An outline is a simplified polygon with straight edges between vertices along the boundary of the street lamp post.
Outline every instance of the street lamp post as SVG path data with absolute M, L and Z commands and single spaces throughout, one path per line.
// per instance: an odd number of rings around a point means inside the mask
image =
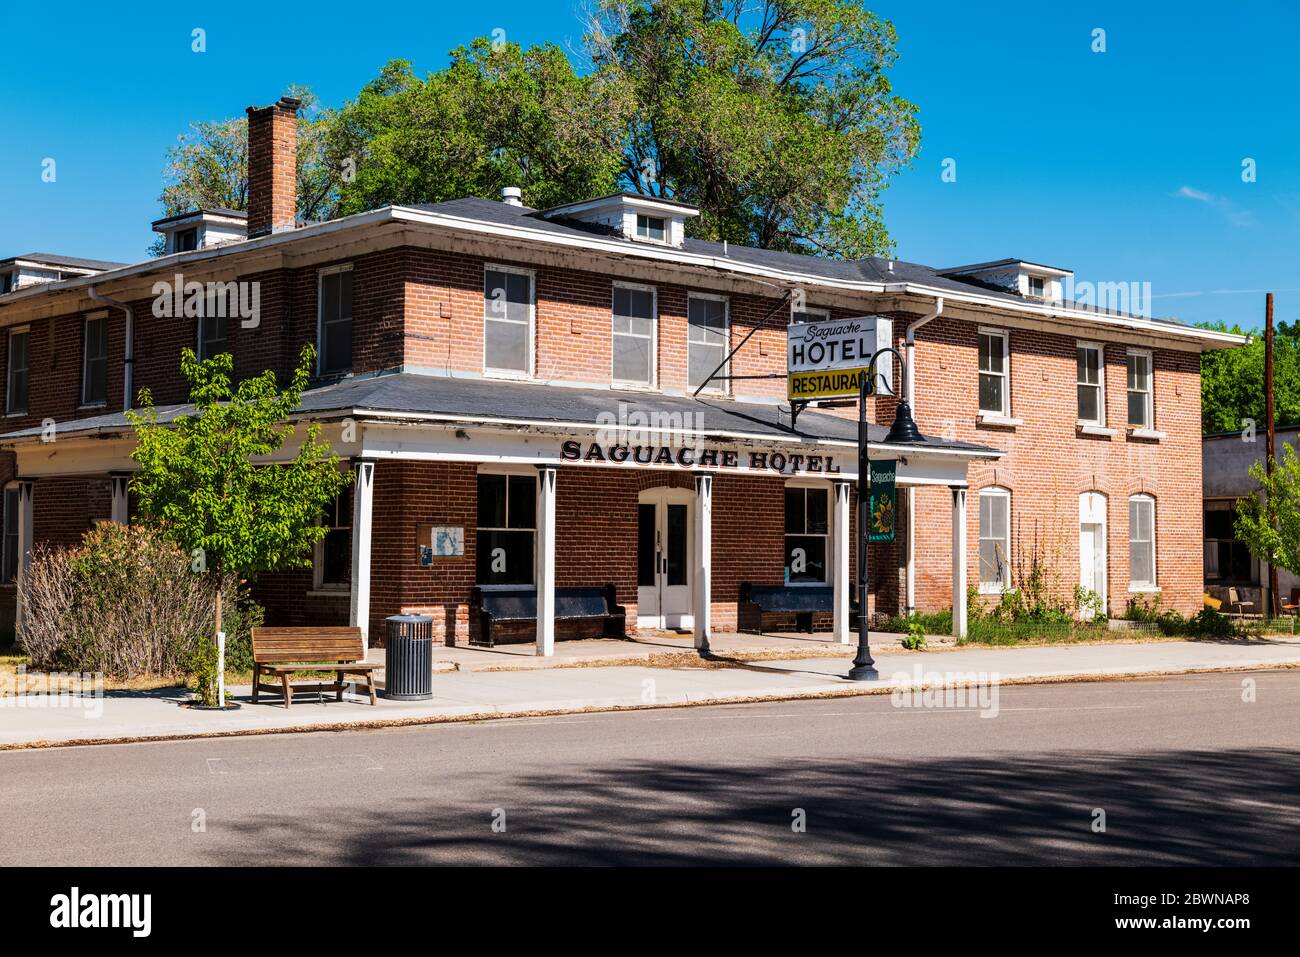
M 894 349 L 886 346 L 874 354 L 861 378 L 859 391 L 858 468 L 858 645 L 852 668 L 848 675 L 850 681 L 878 680 L 879 675 L 870 651 L 868 606 L 869 572 L 868 552 L 870 529 L 869 433 L 866 411 L 866 401 L 876 377 L 876 363 L 881 355 L 889 354 L 899 360 L 901 378 L 904 386 L 892 426 L 884 441 L 890 445 L 920 445 L 924 440 L 913 419 L 905 386 L 907 379 L 904 358 Z M 914 534 L 910 527 L 907 534 Z

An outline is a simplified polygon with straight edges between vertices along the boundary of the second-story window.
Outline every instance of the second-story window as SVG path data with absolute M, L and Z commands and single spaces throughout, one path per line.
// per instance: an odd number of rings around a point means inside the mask
M 612 366 L 612 378 L 616 383 L 649 386 L 654 384 L 655 336 L 655 293 L 654 288 L 619 284 L 613 287 Z
M 1009 378 L 1008 333 L 998 330 L 980 330 L 978 347 L 979 369 L 979 412 L 992 415 L 1009 416 Z
M 107 317 L 87 318 L 84 323 L 83 344 L 83 366 L 82 405 L 96 405 L 105 404 L 107 400 Z
M 1102 350 L 1101 345 L 1089 343 L 1078 343 L 1077 348 L 1077 383 L 1078 421 L 1084 424 L 1105 425 L 1105 413 Z
M 11 331 L 9 339 L 7 389 L 6 398 L 6 413 L 10 415 L 20 415 L 27 412 L 28 402 L 28 369 L 29 363 L 28 354 L 29 332 L 24 329 Z
M 200 360 L 210 359 L 227 351 L 226 328 L 226 316 L 205 316 L 198 319 L 198 356 Z
M 525 377 L 532 373 L 534 304 L 534 284 L 532 271 L 501 266 L 488 266 L 484 274 L 484 371 Z
M 1127 358 L 1128 424 L 1130 428 L 1149 429 L 1153 427 L 1152 370 L 1152 358 L 1149 352 L 1129 351 Z
M 318 353 L 319 373 L 323 375 L 350 372 L 352 368 L 352 311 L 353 287 L 351 267 L 336 267 L 319 273 L 319 308 Z
M 828 309 L 812 307 L 805 307 L 802 311 L 798 310 L 792 311 L 791 316 L 791 323 L 806 323 L 824 321 L 829 319 L 831 313 Z
M 688 301 L 688 384 L 692 390 L 699 388 L 725 359 L 728 336 L 728 304 L 724 298 L 691 294 Z M 726 392 L 725 380 L 710 380 L 707 391 Z M 718 375 L 726 374 L 727 369 L 721 368 Z
M 664 242 L 666 235 L 666 220 L 661 217 L 656 217 L 637 214 L 637 238 L 647 239 L 658 242 Z

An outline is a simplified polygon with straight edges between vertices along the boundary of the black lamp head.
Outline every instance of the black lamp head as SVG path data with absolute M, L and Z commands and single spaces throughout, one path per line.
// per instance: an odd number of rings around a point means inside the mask
M 900 400 L 897 406 L 894 421 L 884 440 L 884 444 L 899 445 L 922 444 L 925 440 L 914 422 L 909 403 L 905 400 Z

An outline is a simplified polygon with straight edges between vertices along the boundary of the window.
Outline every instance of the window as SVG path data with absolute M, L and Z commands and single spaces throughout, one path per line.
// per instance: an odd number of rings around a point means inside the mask
M 638 238 L 661 242 L 665 241 L 666 229 L 666 220 L 661 217 L 655 217 L 637 214 L 636 233 Z
M 321 272 L 319 276 L 319 327 L 318 331 L 319 347 L 319 373 L 323 375 L 351 372 L 352 366 L 352 314 L 353 284 L 351 267 L 336 267 Z
M 1156 589 L 1154 510 L 1154 500 L 1151 496 L 1140 494 L 1131 497 L 1129 501 L 1129 524 L 1130 590 Z
M 828 490 L 823 488 L 787 487 L 785 491 L 785 582 L 827 582 L 828 522 Z
M 326 510 L 321 522 L 328 528 L 325 536 L 317 543 L 314 564 L 315 588 L 347 590 L 351 582 L 351 548 L 353 509 L 352 488 L 348 487 L 342 490 Z
M 830 310 L 812 307 L 807 307 L 802 311 L 792 311 L 790 323 L 804 323 L 824 321 L 829 319 L 830 315 Z
M 477 504 L 477 584 L 482 585 L 531 585 L 534 580 L 534 555 L 536 503 L 536 477 L 532 475 L 498 474 L 480 473 L 478 477 Z
M 1130 428 L 1148 429 L 1153 427 L 1152 391 L 1152 358 L 1150 353 L 1130 351 L 1127 356 L 1128 424 Z
M 107 403 L 107 317 L 85 319 L 83 341 L 83 372 L 82 405 L 97 405 Z
M 174 235 L 174 252 L 179 253 L 193 251 L 198 248 L 198 231 L 197 227 L 179 230 Z
M 613 291 L 612 379 L 616 382 L 650 386 L 654 383 L 656 298 L 654 288 L 615 285 Z
M 1009 415 L 1008 362 L 1008 334 L 1002 331 L 990 330 L 979 330 L 979 412 L 1002 416 Z
M 532 354 L 534 302 L 533 297 L 533 275 L 530 271 L 494 266 L 485 269 L 484 290 L 484 314 L 485 322 L 484 365 L 485 371 L 524 376 L 530 375 L 532 370 Z
M 688 384 L 691 389 L 697 388 L 722 364 L 725 357 L 728 337 L 728 305 L 726 299 L 692 295 L 688 299 Z M 724 383 L 713 379 L 707 391 L 726 391 Z M 720 370 L 720 374 L 725 374 L 726 368 Z
M 1030 296 L 1041 298 L 1044 296 L 1045 282 L 1043 278 L 1039 277 L 1028 277 L 1028 290 Z
M 226 317 L 205 315 L 198 319 L 198 357 L 202 360 L 210 359 L 215 356 L 227 351 L 226 326 Z
M 980 592 L 985 593 L 1000 593 L 1010 588 L 1010 551 L 1009 518 L 1010 494 L 1006 489 L 991 488 L 980 491 L 979 498 L 979 569 Z
M 13 291 L 16 287 L 15 272 L 6 272 L 0 275 L 0 294 L 6 294 Z
M 1104 425 L 1105 420 L 1103 348 L 1099 345 L 1080 342 L 1077 347 L 1077 383 L 1078 421 L 1085 424 Z
M 1204 515 L 1204 567 L 1206 580 L 1226 584 L 1258 585 L 1254 560 L 1245 543 L 1236 539 L 1235 526 L 1236 514 L 1235 501 L 1206 501 Z
M 6 407 L 7 414 L 14 415 L 26 413 L 28 397 L 28 352 L 29 334 L 27 329 L 12 331 L 9 336 L 8 369 Z
M 18 567 L 19 553 L 18 532 L 19 510 L 19 491 L 17 487 L 5 488 L 3 495 L 3 548 L 0 572 L 3 583 L 9 583 L 15 580 Z

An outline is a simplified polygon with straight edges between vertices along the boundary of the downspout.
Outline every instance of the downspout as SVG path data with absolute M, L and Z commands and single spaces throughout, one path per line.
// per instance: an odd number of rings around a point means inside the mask
M 917 405 L 915 395 L 915 336 L 917 330 L 943 313 L 945 299 L 936 296 L 933 310 L 908 325 L 905 336 L 906 369 L 904 399 L 910 403 L 915 414 Z M 911 485 L 908 489 L 907 502 L 907 538 L 905 604 L 906 610 L 909 615 L 916 609 L 916 559 L 915 542 L 916 512 L 915 501 L 916 487 Z
M 130 305 L 100 294 L 93 284 L 87 288 L 91 299 L 104 305 L 121 310 L 125 315 L 125 337 L 123 410 L 132 409 L 133 379 L 134 327 L 134 314 Z

